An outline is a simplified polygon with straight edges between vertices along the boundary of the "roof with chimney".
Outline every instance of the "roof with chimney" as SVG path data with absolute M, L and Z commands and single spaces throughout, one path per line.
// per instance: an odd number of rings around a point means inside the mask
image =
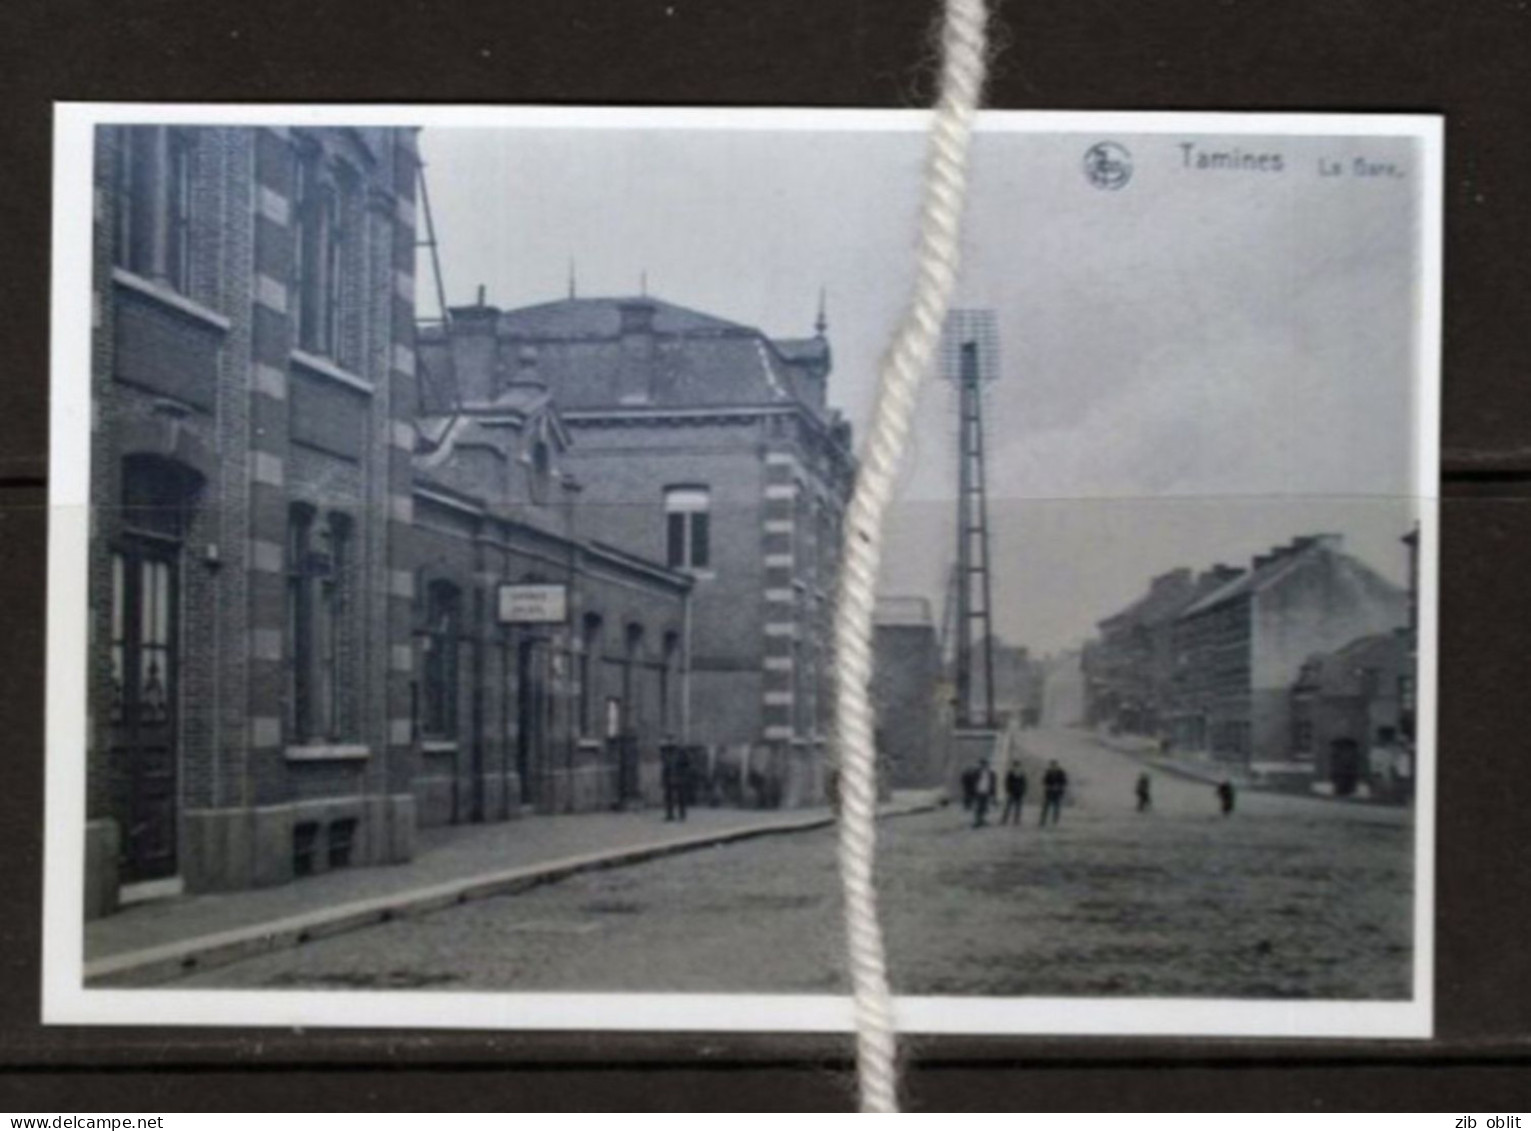
M 814 338 L 775 340 L 756 328 L 645 295 L 621 297 L 570 298 L 504 311 L 484 303 L 452 309 L 449 327 L 422 327 L 418 339 L 420 410 L 427 415 L 449 413 L 463 403 L 492 397 L 497 390 L 512 384 L 542 385 L 565 413 L 746 406 L 800 406 L 828 422 L 834 415 L 827 405 L 827 380 L 833 362 L 821 309 Z
M 1151 625 L 1173 619 L 1195 594 L 1189 570 L 1181 569 L 1154 578 L 1147 592 L 1124 608 L 1098 622 L 1102 628 L 1126 623 Z
M 570 298 L 504 311 L 498 317 L 499 334 L 532 339 L 609 338 L 618 336 L 622 326 L 622 307 L 643 303 L 653 310 L 653 330 L 660 334 L 712 334 L 735 333 L 750 335 L 759 333 L 749 327 L 698 311 L 646 296 Z
M 1215 589 L 1185 609 L 1183 615 L 1191 616 L 1236 599 L 1263 591 L 1279 583 L 1298 570 L 1318 553 L 1338 552 L 1341 542 L 1340 535 L 1324 534 L 1299 537 L 1287 545 L 1272 547 L 1270 551 L 1254 558 L 1250 569 Z

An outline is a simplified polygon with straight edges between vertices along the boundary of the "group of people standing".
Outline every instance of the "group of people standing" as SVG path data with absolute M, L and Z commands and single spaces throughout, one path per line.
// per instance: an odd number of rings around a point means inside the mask
M 966 770 L 961 777 L 964 808 L 974 812 L 973 828 L 986 827 L 988 810 L 998 797 L 999 779 L 989 760 L 985 757 Z M 1061 817 L 1061 809 L 1068 782 L 1067 774 L 1054 759 L 1042 776 L 1043 800 L 1039 824 L 1045 826 L 1050 820 L 1056 825 Z M 1005 803 L 999 824 L 1021 824 L 1023 803 L 1028 790 L 1028 780 L 1019 763 L 1010 762 L 1003 779 Z
M 973 828 L 986 827 L 988 810 L 998 797 L 999 779 L 989 760 L 983 757 L 962 773 L 961 780 L 964 809 L 973 812 Z M 1062 802 L 1068 787 L 1068 776 L 1056 760 L 1051 760 L 1042 778 L 1043 798 L 1039 825 L 1058 824 L 1061 815 Z M 1017 761 L 1008 764 L 1003 780 L 1005 802 L 999 823 L 1020 825 L 1024 800 L 1028 790 L 1028 778 Z M 1137 812 L 1142 813 L 1152 810 L 1152 777 L 1146 770 L 1137 778 L 1134 788 Z M 1233 813 L 1236 791 L 1231 781 L 1224 777 L 1214 788 L 1222 816 L 1227 817 Z

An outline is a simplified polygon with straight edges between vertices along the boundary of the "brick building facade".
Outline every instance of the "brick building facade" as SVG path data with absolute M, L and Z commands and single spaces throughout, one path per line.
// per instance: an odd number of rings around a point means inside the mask
M 170 127 L 101 128 L 96 143 L 91 557 L 91 706 L 87 851 L 90 909 L 184 887 L 203 890 L 273 883 L 336 864 L 399 860 L 410 856 L 414 824 L 409 737 L 386 709 L 402 687 L 386 665 L 390 647 L 409 643 L 411 600 L 387 571 L 412 476 L 414 191 L 418 158 L 411 130 Z
M 488 400 L 514 384 L 536 383 L 548 389 L 573 440 L 562 458 L 583 486 L 582 519 L 587 536 L 641 559 L 664 562 L 694 579 L 689 640 L 691 702 L 684 739 L 708 749 L 709 769 L 756 783 L 753 800 L 766 804 L 804 804 L 822 796 L 832 702 L 832 600 L 838 578 L 840 528 L 854 472 L 849 425 L 826 403 L 831 356 L 822 316 L 814 338 L 776 341 L 749 327 L 643 296 L 630 298 L 573 298 L 505 312 L 488 305 L 453 310 L 450 331 L 422 334 L 422 355 L 451 357 L 463 395 Z
M 660 744 L 684 733 L 690 576 L 585 537 L 585 486 L 569 471 L 569 435 L 545 386 L 530 377 L 493 388 L 463 379 L 451 354 L 423 352 L 420 439 L 415 465 L 414 527 L 398 563 L 415 577 L 418 631 L 413 655 L 400 654 L 400 667 L 416 672 L 414 717 L 421 755 L 415 790 L 422 824 L 504 818 L 524 806 L 546 814 L 659 801 Z M 531 616 L 499 611 L 503 586 L 508 600 L 536 598 Z
M 1412 772 L 1399 770 L 1411 765 L 1412 725 L 1406 714 L 1415 670 L 1406 629 L 1363 636 L 1333 651 L 1309 657 L 1291 691 L 1293 759 L 1311 765 L 1314 779 L 1328 784 L 1337 796 L 1351 795 L 1364 782 L 1375 795 L 1395 796 L 1407 789 Z
M 1165 709 L 1165 730 L 1177 751 L 1207 754 L 1217 759 L 1240 763 L 1293 761 L 1294 745 L 1290 692 L 1305 663 L 1313 654 L 1331 651 L 1362 635 L 1391 632 L 1407 623 L 1407 595 L 1356 558 L 1343 552 L 1340 535 L 1305 536 L 1254 558 L 1249 569 L 1192 603 L 1176 620 L 1174 630 L 1175 671 Z
M 1122 610 L 1098 622 L 1098 638 L 1087 647 L 1085 664 L 1090 722 L 1118 732 L 1158 736 L 1164 727 L 1163 714 L 1173 692 L 1172 682 L 1177 670 L 1174 634 L 1178 616 L 1195 602 L 1238 577 L 1242 571 L 1235 567 L 1218 565 L 1197 575 L 1184 566 L 1152 578 L 1147 592 Z
M 458 390 L 454 371 L 417 374 L 414 261 L 418 155 L 414 130 L 132 126 L 99 129 L 95 143 L 93 305 L 86 915 L 157 895 L 273 885 L 325 869 L 410 859 L 417 826 L 641 802 L 655 797 L 659 741 L 683 727 L 691 576 L 621 547 L 595 543 L 583 529 L 581 486 L 570 472 L 568 430 L 535 380 L 493 391 Z

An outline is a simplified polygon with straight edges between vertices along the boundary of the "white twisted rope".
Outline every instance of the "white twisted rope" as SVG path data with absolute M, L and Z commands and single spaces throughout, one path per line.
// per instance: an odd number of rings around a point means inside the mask
M 960 225 L 966 194 L 968 148 L 986 68 L 986 0 L 944 0 L 940 94 L 931 128 L 920 228 L 916 285 L 905 315 L 880 366 L 877 393 L 848 514 L 835 624 L 838 676 L 836 727 L 839 746 L 841 809 L 838 846 L 857 1037 L 857 1061 L 862 1112 L 889 1113 L 898 1111 L 896 1030 L 874 883 L 876 781 L 872 714 L 869 698 L 872 614 L 881 555 L 884 512 L 891 497 L 920 382 L 939 341 L 958 270 Z

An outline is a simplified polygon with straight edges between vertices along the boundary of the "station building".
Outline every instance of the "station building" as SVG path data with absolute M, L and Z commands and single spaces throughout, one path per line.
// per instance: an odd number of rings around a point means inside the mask
M 832 361 L 822 313 L 812 338 L 775 340 L 757 329 L 643 295 L 623 298 L 573 298 L 507 311 L 485 304 L 452 310 L 449 328 L 423 330 L 419 349 L 429 365 L 450 356 L 462 396 L 485 404 L 515 388 L 538 386 L 548 391 L 571 440 L 559 459 L 582 486 L 579 523 L 587 539 L 689 576 L 693 584 L 688 628 L 689 709 L 682 712 L 682 741 L 706 748 L 706 777 L 734 783 L 721 791 L 747 804 L 806 805 L 823 797 L 833 696 L 832 611 L 839 570 L 840 532 L 854 474 L 850 427 L 828 404 L 827 387 Z
M 410 574 L 418 608 L 414 648 L 397 656 L 399 669 L 415 673 L 412 722 L 420 753 L 414 791 L 423 825 L 506 818 L 525 808 L 542 814 L 594 810 L 658 802 L 660 745 L 679 740 L 685 728 L 689 575 L 588 537 L 586 487 L 571 472 L 570 437 L 545 386 L 528 374 L 493 388 L 459 378 L 457 358 L 428 346 L 422 352 L 421 397 L 411 530 L 396 563 Z

